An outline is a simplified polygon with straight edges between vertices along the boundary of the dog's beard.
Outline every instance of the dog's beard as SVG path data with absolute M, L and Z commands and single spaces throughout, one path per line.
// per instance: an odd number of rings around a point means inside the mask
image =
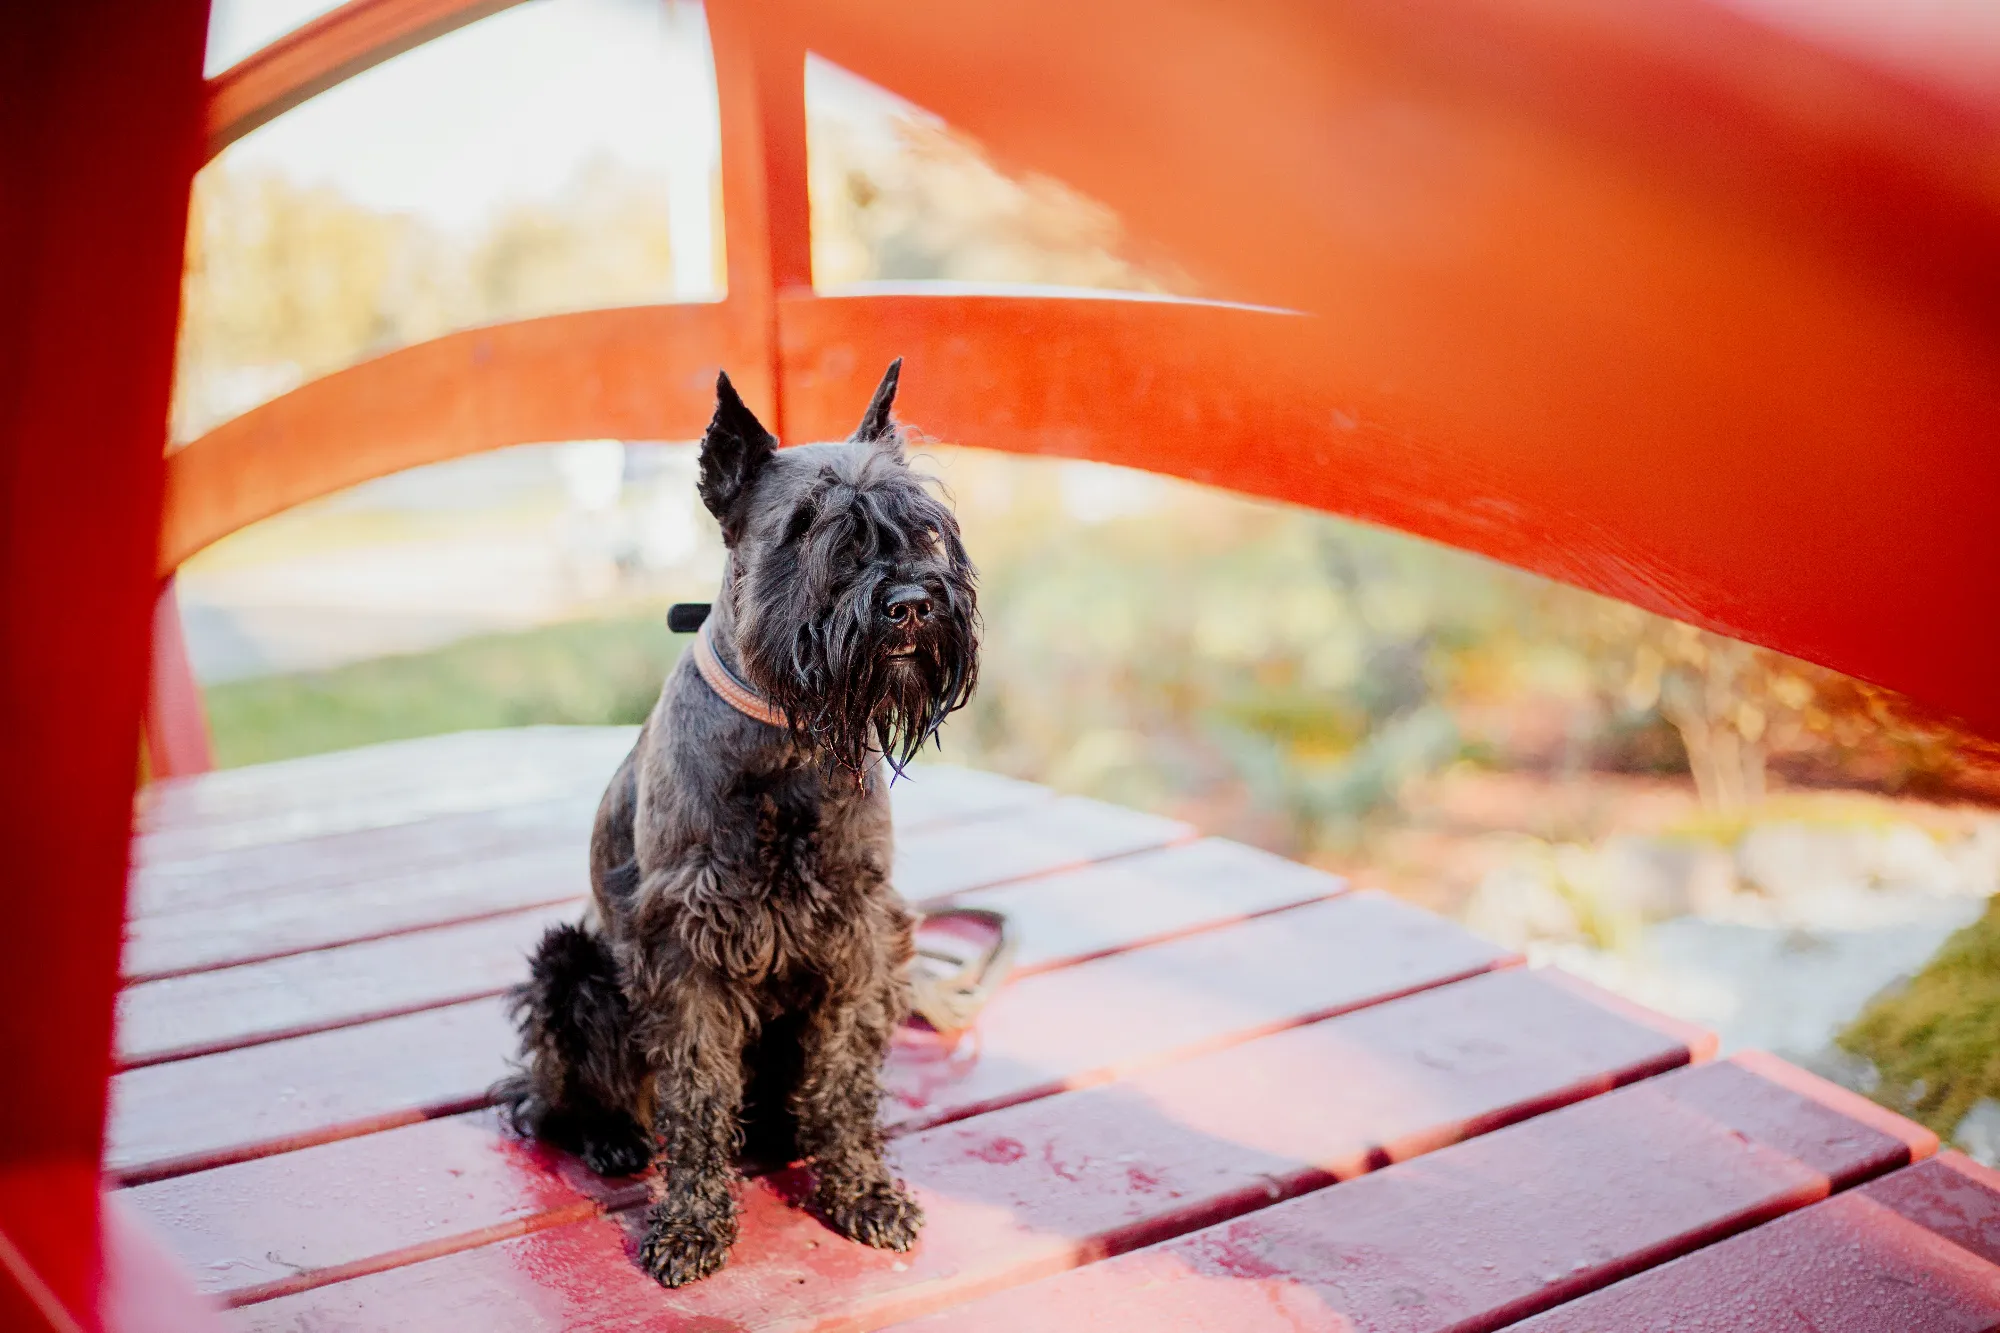
M 899 775 L 950 715 L 968 702 L 977 681 L 977 622 L 969 576 L 946 578 L 944 605 L 912 638 L 882 632 L 874 598 L 880 579 L 866 580 L 841 600 L 832 613 L 800 625 L 793 636 L 787 669 L 769 672 L 768 691 L 773 702 L 786 713 L 795 742 L 820 755 L 829 769 L 862 774 L 874 751 Z

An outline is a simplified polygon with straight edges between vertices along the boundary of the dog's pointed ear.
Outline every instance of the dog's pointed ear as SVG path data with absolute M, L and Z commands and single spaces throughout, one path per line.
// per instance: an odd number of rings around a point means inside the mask
M 889 366 L 875 392 L 860 424 L 850 437 L 850 441 L 866 443 L 892 438 L 894 431 L 892 409 L 899 382 L 902 360 L 899 356 Z
M 759 472 L 774 453 L 778 443 L 744 403 L 725 372 L 718 375 L 716 410 L 701 442 L 697 488 L 706 507 L 720 523 L 726 543 L 733 545 L 741 530 L 742 508 Z

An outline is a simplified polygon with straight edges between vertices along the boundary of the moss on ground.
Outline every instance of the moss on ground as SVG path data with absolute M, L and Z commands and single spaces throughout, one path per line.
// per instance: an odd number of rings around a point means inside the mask
M 376 659 L 322 671 L 218 683 L 204 692 L 219 767 L 230 767 L 392 740 L 469 729 L 545 724 L 610 724 L 639 722 L 650 709 L 686 639 L 671 634 L 657 616 L 562 624 L 524 632 L 467 639 L 434 651 Z
M 1881 1076 L 1874 1098 L 1948 1138 L 1969 1110 L 1982 1096 L 2000 1099 L 2000 898 L 1994 899 L 1980 919 L 1951 936 L 1921 972 L 1906 984 L 1875 999 L 1838 1039 L 1843 1048 L 1872 1062 Z

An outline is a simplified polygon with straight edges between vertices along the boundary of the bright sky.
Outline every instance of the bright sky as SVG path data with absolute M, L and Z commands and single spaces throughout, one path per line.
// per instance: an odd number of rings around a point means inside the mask
M 602 157 L 667 184 L 678 299 L 713 296 L 711 192 L 719 149 L 712 67 L 702 9 L 690 0 L 530 0 L 413 50 L 320 95 L 236 143 L 220 159 L 230 169 L 274 169 L 304 184 L 326 184 L 374 210 L 413 213 L 447 229 L 472 229 L 507 202 L 556 194 L 586 162 Z M 327 0 L 213 0 L 207 70 L 216 73 L 335 5 Z M 859 126 L 884 130 L 896 118 L 921 111 L 816 57 L 807 64 L 808 101 Z
M 702 296 L 710 287 L 711 178 L 718 148 L 713 78 L 701 8 L 678 0 L 530 0 L 399 56 L 309 101 L 233 145 L 221 159 L 231 168 L 272 168 L 304 183 L 331 185 L 370 208 L 414 213 L 446 228 L 471 228 L 507 201 L 554 195 L 590 160 L 603 157 L 668 185 L 679 296 Z M 208 51 L 211 74 L 332 6 L 321 0 L 215 0 Z

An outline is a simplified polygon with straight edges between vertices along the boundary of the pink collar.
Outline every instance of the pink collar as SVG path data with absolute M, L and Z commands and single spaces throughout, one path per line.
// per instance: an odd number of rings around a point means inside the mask
M 726 703 L 747 717 L 770 726 L 783 728 L 788 726 L 786 715 L 769 701 L 738 679 L 721 660 L 710 639 L 714 621 L 712 617 L 703 622 L 696 636 L 692 649 L 697 669 L 708 686 Z

